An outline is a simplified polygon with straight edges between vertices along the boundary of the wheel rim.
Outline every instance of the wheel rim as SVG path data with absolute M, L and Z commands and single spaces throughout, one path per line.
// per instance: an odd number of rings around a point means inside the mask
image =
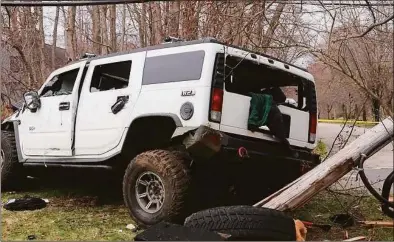
M 143 172 L 138 178 L 136 183 L 135 188 L 136 199 L 139 205 L 145 212 L 150 213 L 155 213 L 159 211 L 162 207 L 164 202 L 165 195 L 165 191 L 163 183 L 160 177 L 152 172 Z
M 3 150 L 1 148 L 1 153 L 0 154 L 1 158 L 0 162 L 1 170 L 3 168 L 4 160 L 5 155 Z

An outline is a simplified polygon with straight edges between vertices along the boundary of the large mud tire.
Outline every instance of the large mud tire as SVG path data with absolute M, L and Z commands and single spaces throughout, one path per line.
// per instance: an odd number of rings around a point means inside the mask
M 278 211 L 270 209 L 248 206 L 230 206 L 228 207 L 220 207 L 204 210 L 190 215 L 185 221 L 185 226 L 193 228 L 199 228 L 231 235 L 230 239 L 246 241 L 251 240 L 258 240 L 263 241 L 267 240 L 276 241 L 296 241 L 296 234 L 295 223 L 293 219 Z
M 185 204 L 190 180 L 188 166 L 183 158 L 179 153 L 163 150 L 152 150 L 140 154 L 134 158 L 128 166 L 125 173 L 123 181 L 123 193 L 124 201 L 132 218 L 139 226 L 144 227 L 156 224 L 163 221 L 178 223 L 182 223 L 185 216 L 184 212 L 186 208 Z M 158 179 L 164 189 L 164 196 L 160 196 L 162 199 L 161 208 L 154 212 L 151 211 L 147 212 L 146 206 L 143 206 L 143 200 L 137 200 L 143 195 L 140 191 L 146 183 L 146 192 L 151 184 L 156 189 L 160 185 L 154 184 Z M 143 176 L 153 177 L 153 181 L 142 180 Z M 150 195 L 145 199 L 152 199 Z M 160 195 L 153 195 L 157 198 Z M 147 197 L 146 194 L 143 198 Z
M 19 189 L 22 185 L 26 178 L 23 168 L 21 163 L 19 163 L 18 158 L 14 133 L 11 131 L 1 131 L 1 189 L 3 190 Z

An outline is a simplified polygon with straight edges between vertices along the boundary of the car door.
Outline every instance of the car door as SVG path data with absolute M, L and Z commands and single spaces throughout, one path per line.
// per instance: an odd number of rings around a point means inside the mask
M 22 114 L 20 128 L 21 145 L 23 154 L 27 156 L 72 156 L 72 146 L 74 133 L 75 113 L 77 108 L 78 94 L 78 89 L 84 66 L 86 62 L 81 62 L 64 67 L 53 72 L 42 87 L 38 92 L 40 97 L 41 107 L 35 111 L 25 109 Z
M 142 74 L 146 52 L 135 53 L 97 59 L 90 62 L 89 66 L 81 93 L 76 122 L 75 154 L 78 156 L 89 155 L 102 155 L 110 151 L 118 146 L 130 121 L 131 112 L 141 88 Z M 114 105 L 123 98 L 125 105 L 119 105 L 118 112 L 114 111 Z

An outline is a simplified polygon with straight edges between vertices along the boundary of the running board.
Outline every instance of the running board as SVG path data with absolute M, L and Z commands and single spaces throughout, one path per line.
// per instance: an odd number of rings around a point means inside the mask
M 30 162 L 32 163 L 26 162 L 22 164 L 24 165 L 22 166 L 33 167 L 52 167 L 71 168 L 81 168 L 98 169 L 111 170 L 114 168 L 111 166 L 105 165 L 101 165 L 83 164 L 70 164 L 54 163 Z

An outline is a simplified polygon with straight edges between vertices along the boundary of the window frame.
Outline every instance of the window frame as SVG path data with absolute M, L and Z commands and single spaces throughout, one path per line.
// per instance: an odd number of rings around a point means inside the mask
M 72 93 L 75 87 L 80 71 L 80 66 L 72 68 L 62 71 L 55 71 L 48 79 L 42 86 L 39 92 L 39 97 L 42 98 L 54 97 L 61 96 L 67 96 L 72 95 Z M 42 92 L 45 91 L 45 87 L 55 78 L 58 78 L 57 82 L 59 80 L 59 76 L 61 76 L 65 74 L 65 73 L 74 72 L 72 71 L 76 71 L 76 74 L 72 89 L 70 94 L 66 94 L 56 95 L 45 96 L 45 93 Z M 53 83 L 55 83 L 54 81 Z
M 126 89 L 130 87 L 131 79 L 131 73 L 133 65 L 133 61 L 130 59 L 125 59 L 127 60 L 122 60 L 106 62 L 107 63 L 98 64 L 94 65 L 93 68 L 91 76 L 89 85 L 88 90 L 89 93 L 98 93 L 111 91 L 118 90 Z M 94 82 L 95 72 L 97 68 L 103 66 L 116 64 L 123 63 L 128 63 L 126 62 L 130 62 L 128 73 L 127 84 L 125 87 L 112 89 L 105 90 L 101 90 L 97 89 L 96 91 L 92 91 L 92 85 Z M 108 74 L 107 74 L 108 76 L 110 75 Z

